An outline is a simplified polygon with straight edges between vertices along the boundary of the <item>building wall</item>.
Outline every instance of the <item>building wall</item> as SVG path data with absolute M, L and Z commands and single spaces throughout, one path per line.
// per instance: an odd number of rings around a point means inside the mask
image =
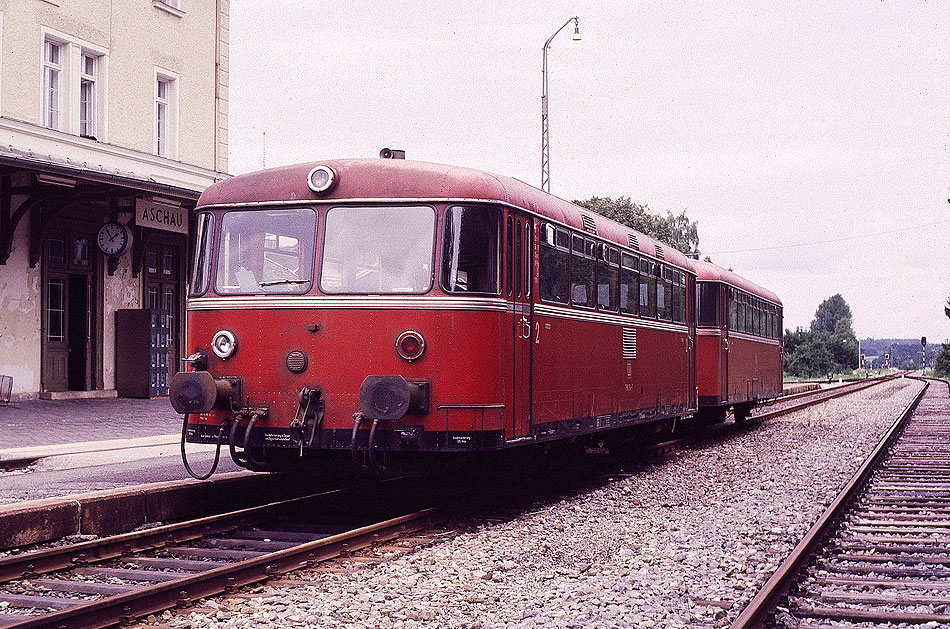
M 40 390 L 40 378 L 41 276 L 39 268 L 31 269 L 28 264 L 29 252 L 29 221 L 23 221 L 16 231 L 11 255 L 6 265 L 0 268 L 0 374 L 13 376 L 14 393 L 35 392 Z
M 86 168 L 127 176 L 120 197 L 120 221 L 135 225 L 128 203 L 158 194 L 153 190 L 136 188 L 136 179 L 169 187 L 161 196 L 192 204 L 200 191 L 223 176 L 228 166 L 229 0 L 176 0 L 174 9 L 154 0 L 0 0 L 0 149 L 16 185 L 36 184 L 36 174 L 44 171 L 43 158 L 58 168 L 75 165 L 76 190 L 81 189 Z M 36 396 L 44 388 L 43 319 L 45 280 L 50 268 L 43 257 L 31 268 L 29 264 L 31 214 L 16 225 L 11 256 L 0 268 L 0 374 L 14 376 L 14 393 L 20 398 Z M 96 105 L 102 109 L 94 139 L 78 136 L 78 70 L 62 86 L 77 104 L 63 131 L 47 130 L 43 125 L 44 71 L 44 40 L 47 35 L 71 42 L 102 55 L 97 80 L 100 91 Z M 114 275 L 109 275 L 105 257 L 96 266 L 95 285 L 102 302 L 95 303 L 98 349 L 95 357 L 103 389 L 115 389 L 115 312 L 120 309 L 145 307 L 145 274 L 134 276 L 131 252 L 119 257 Z M 156 98 L 156 72 L 174 77 L 176 89 L 176 149 L 167 158 L 155 156 Z M 108 197 L 90 202 L 90 215 L 83 218 L 95 222 L 112 220 Z M 79 48 L 73 47 L 72 68 L 79 68 Z M 14 193 L 13 210 L 24 200 Z M 178 291 L 182 300 L 186 289 L 182 280 Z
M 42 126 L 43 58 L 44 32 L 53 32 L 106 51 L 106 131 L 98 140 L 147 153 L 154 153 L 155 69 L 177 76 L 178 98 L 178 161 L 222 172 L 227 170 L 228 0 L 180 0 L 181 12 L 166 10 L 161 3 L 139 0 L 1 0 L 3 65 L 0 69 L 0 116 Z
M 120 309 L 135 309 L 143 307 L 141 297 L 142 291 L 140 278 L 133 277 L 130 256 L 120 258 L 118 267 L 114 275 L 110 277 L 106 272 L 103 276 L 104 310 L 103 315 L 103 387 L 107 389 L 115 389 L 116 319 L 116 311 Z

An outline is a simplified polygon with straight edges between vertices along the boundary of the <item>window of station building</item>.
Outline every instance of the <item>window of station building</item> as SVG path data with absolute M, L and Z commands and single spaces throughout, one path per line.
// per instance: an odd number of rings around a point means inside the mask
M 610 312 L 617 312 L 619 304 L 619 250 L 599 243 L 596 248 L 598 253 L 596 266 L 597 282 L 597 306 L 599 310 Z
M 636 316 L 639 312 L 639 259 L 631 254 L 621 253 L 620 276 L 620 289 L 619 302 L 620 310 L 624 313 Z
M 595 302 L 595 262 L 594 258 L 595 248 L 595 243 L 578 235 L 573 235 L 571 251 L 571 301 L 572 305 L 588 308 L 594 308 Z
M 499 294 L 499 274 L 500 212 L 498 208 L 485 206 L 452 206 L 447 211 L 445 217 L 442 270 L 442 286 L 448 292 L 459 292 Z
M 640 302 L 639 307 L 641 317 L 654 318 L 657 316 L 657 281 L 656 272 L 657 264 L 645 259 L 641 259 L 640 266 Z
M 562 304 L 568 303 L 570 293 L 569 250 L 569 236 L 566 230 L 559 229 L 548 223 L 543 223 L 541 227 L 539 271 L 539 288 L 540 298 L 544 301 Z
M 97 132 L 96 117 L 96 89 L 98 58 L 84 51 L 81 56 L 80 103 L 80 135 L 91 138 L 95 138 Z
M 60 95 L 62 72 L 63 43 L 46 40 L 44 44 L 44 53 L 43 76 L 44 83 L 43 110 L 43 126 L 52 129 L 60 129 L 61 119 L 60 113 L 61 109 Z
M 105 98 L 105 84 L 107 64 L 107 50 L 56 32 L 46 32 L 43 39 L 42 90 L 42 125 L 51 129 L 106 141 Z
M 156 155 L 176 159 L 178 152 L 178 81 L 177 76 L 169 72 L 156 70 L 155 74 L 154 139 L 154 151 Z

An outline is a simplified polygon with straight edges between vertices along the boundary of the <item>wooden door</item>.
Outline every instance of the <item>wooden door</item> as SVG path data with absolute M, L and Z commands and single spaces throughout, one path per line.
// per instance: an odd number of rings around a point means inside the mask
M 49 229 L 44 254 L 44 274 L 41 384 L 44 391 L 89 390 L 95 387 L 95 366 L 96 338 L 93 323 L 95 312 L 95 263 L 92 232 L 77 226 Z
M 182 247 L 176 244 L 162 243 L 149 243 L 146 248 L 145 259 L 145 308 L 165 310 L 168 320 L 169 336 L 167 340 L 168 350 L 165 359 L 165 372 L 159 380 L 159 386 L 166 389 L 171 378 L 178 371 L 179 351 L 179 336 L 180 318 L 183 308 L 179 283 Z

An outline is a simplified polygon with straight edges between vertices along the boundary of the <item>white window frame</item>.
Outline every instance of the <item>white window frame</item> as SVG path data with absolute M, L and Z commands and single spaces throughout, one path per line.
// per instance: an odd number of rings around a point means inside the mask
M 171 159 L 178 159 L 178 149 L 179 75 L 173 72 L 156 67 L 154 73 L 153 88 L 154 92 L 153 103 L 153 152 L 157 155 Z M 159 113 L 161 105 L 165 107 L 166 123 L 165 127 L 166 135 L 164 144 L 160 144 L 159 129 Z M 159 98 L 159 82 L 166 84 L 166 93 L 164 98 Z
M 89 80 L 90 76 L 85 74 L 84 60 L 86 56 L 95 58 L 95 73 L 92 92 L 93 116 L 91 123 L 91 134 L 100 142 L 107 142 L 108 130 L 108 67 L 109 53 L 107 49 L 45 27 L 42 32 L 41 49 L 42 83 L 40 112 L 42 126 L 79 136 L 82 131 L 81 95 L 83 82 Z M 60 46 L 58 101 L 58 119 L 50 125 L 48 101 L 48 71 L 49 66 L 46 54 L 48 44 Z
M 181 7 L 181 0 L 152 0 L 153 7 L 179 17 L 183 17 L 185 14 Z
M 95 137 L 98 129 L 97 120 L 97 113 L 99 108 L 97 88 L 99 57 L 86 51 L 82 51 L 80 62 L 80 135 L 87 137 Z M 88 109 L 92 110 L 87 117 L 84 105 L 85 89 L 90 84 Z M 86 62 L 88 58 L 92 62 L 91 73 L 87 71 Z
M 61 131 L 63 127 L 63 86 L 65 75 L 63 68 L 63 61 L 67 54 L 68 47 L 62 43 L 50 38 L 44 38 L 42 53 L 42 92 L 41 96 L 42 112 L 42 126 Z M 50 60 L 52 50 L 58 50 L 56 62 Z M 56 94 L 51 93 L 55 88 Z M 54 89 L 53 85 L 54 81 L 56 85 Z

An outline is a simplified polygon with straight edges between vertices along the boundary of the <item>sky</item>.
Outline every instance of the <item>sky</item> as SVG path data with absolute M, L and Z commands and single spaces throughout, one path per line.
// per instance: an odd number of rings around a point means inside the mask
M 376 157 L 383 146 L 405 150 L 409 159 L 466 166 L 511 176 L 540 187 L 542 44 L 570 17 L 578 16 L 582 41 L 572 42 L 573 24 L 556 35 L 549 52 L 550 192 L 567 200 L 627 196 L 661 214 L 684 212 L 698 223 L 702 254 L 778 294 L 784 303 L 785 328 L 808 327 L 820 302 L 839 292 L 850 305 L 857 337 L 950 339 L 950 320 L 943 313 L 950 286 L 950 2 L 904 0 L 778 3 L 734 1 L 621 2 L 499 1 L 426 3 L 407 0 L 359 3 L 347 1 L 231 0 L 230 117 L 230 171 L 238 174 L 268 167 L 339 157 Z

